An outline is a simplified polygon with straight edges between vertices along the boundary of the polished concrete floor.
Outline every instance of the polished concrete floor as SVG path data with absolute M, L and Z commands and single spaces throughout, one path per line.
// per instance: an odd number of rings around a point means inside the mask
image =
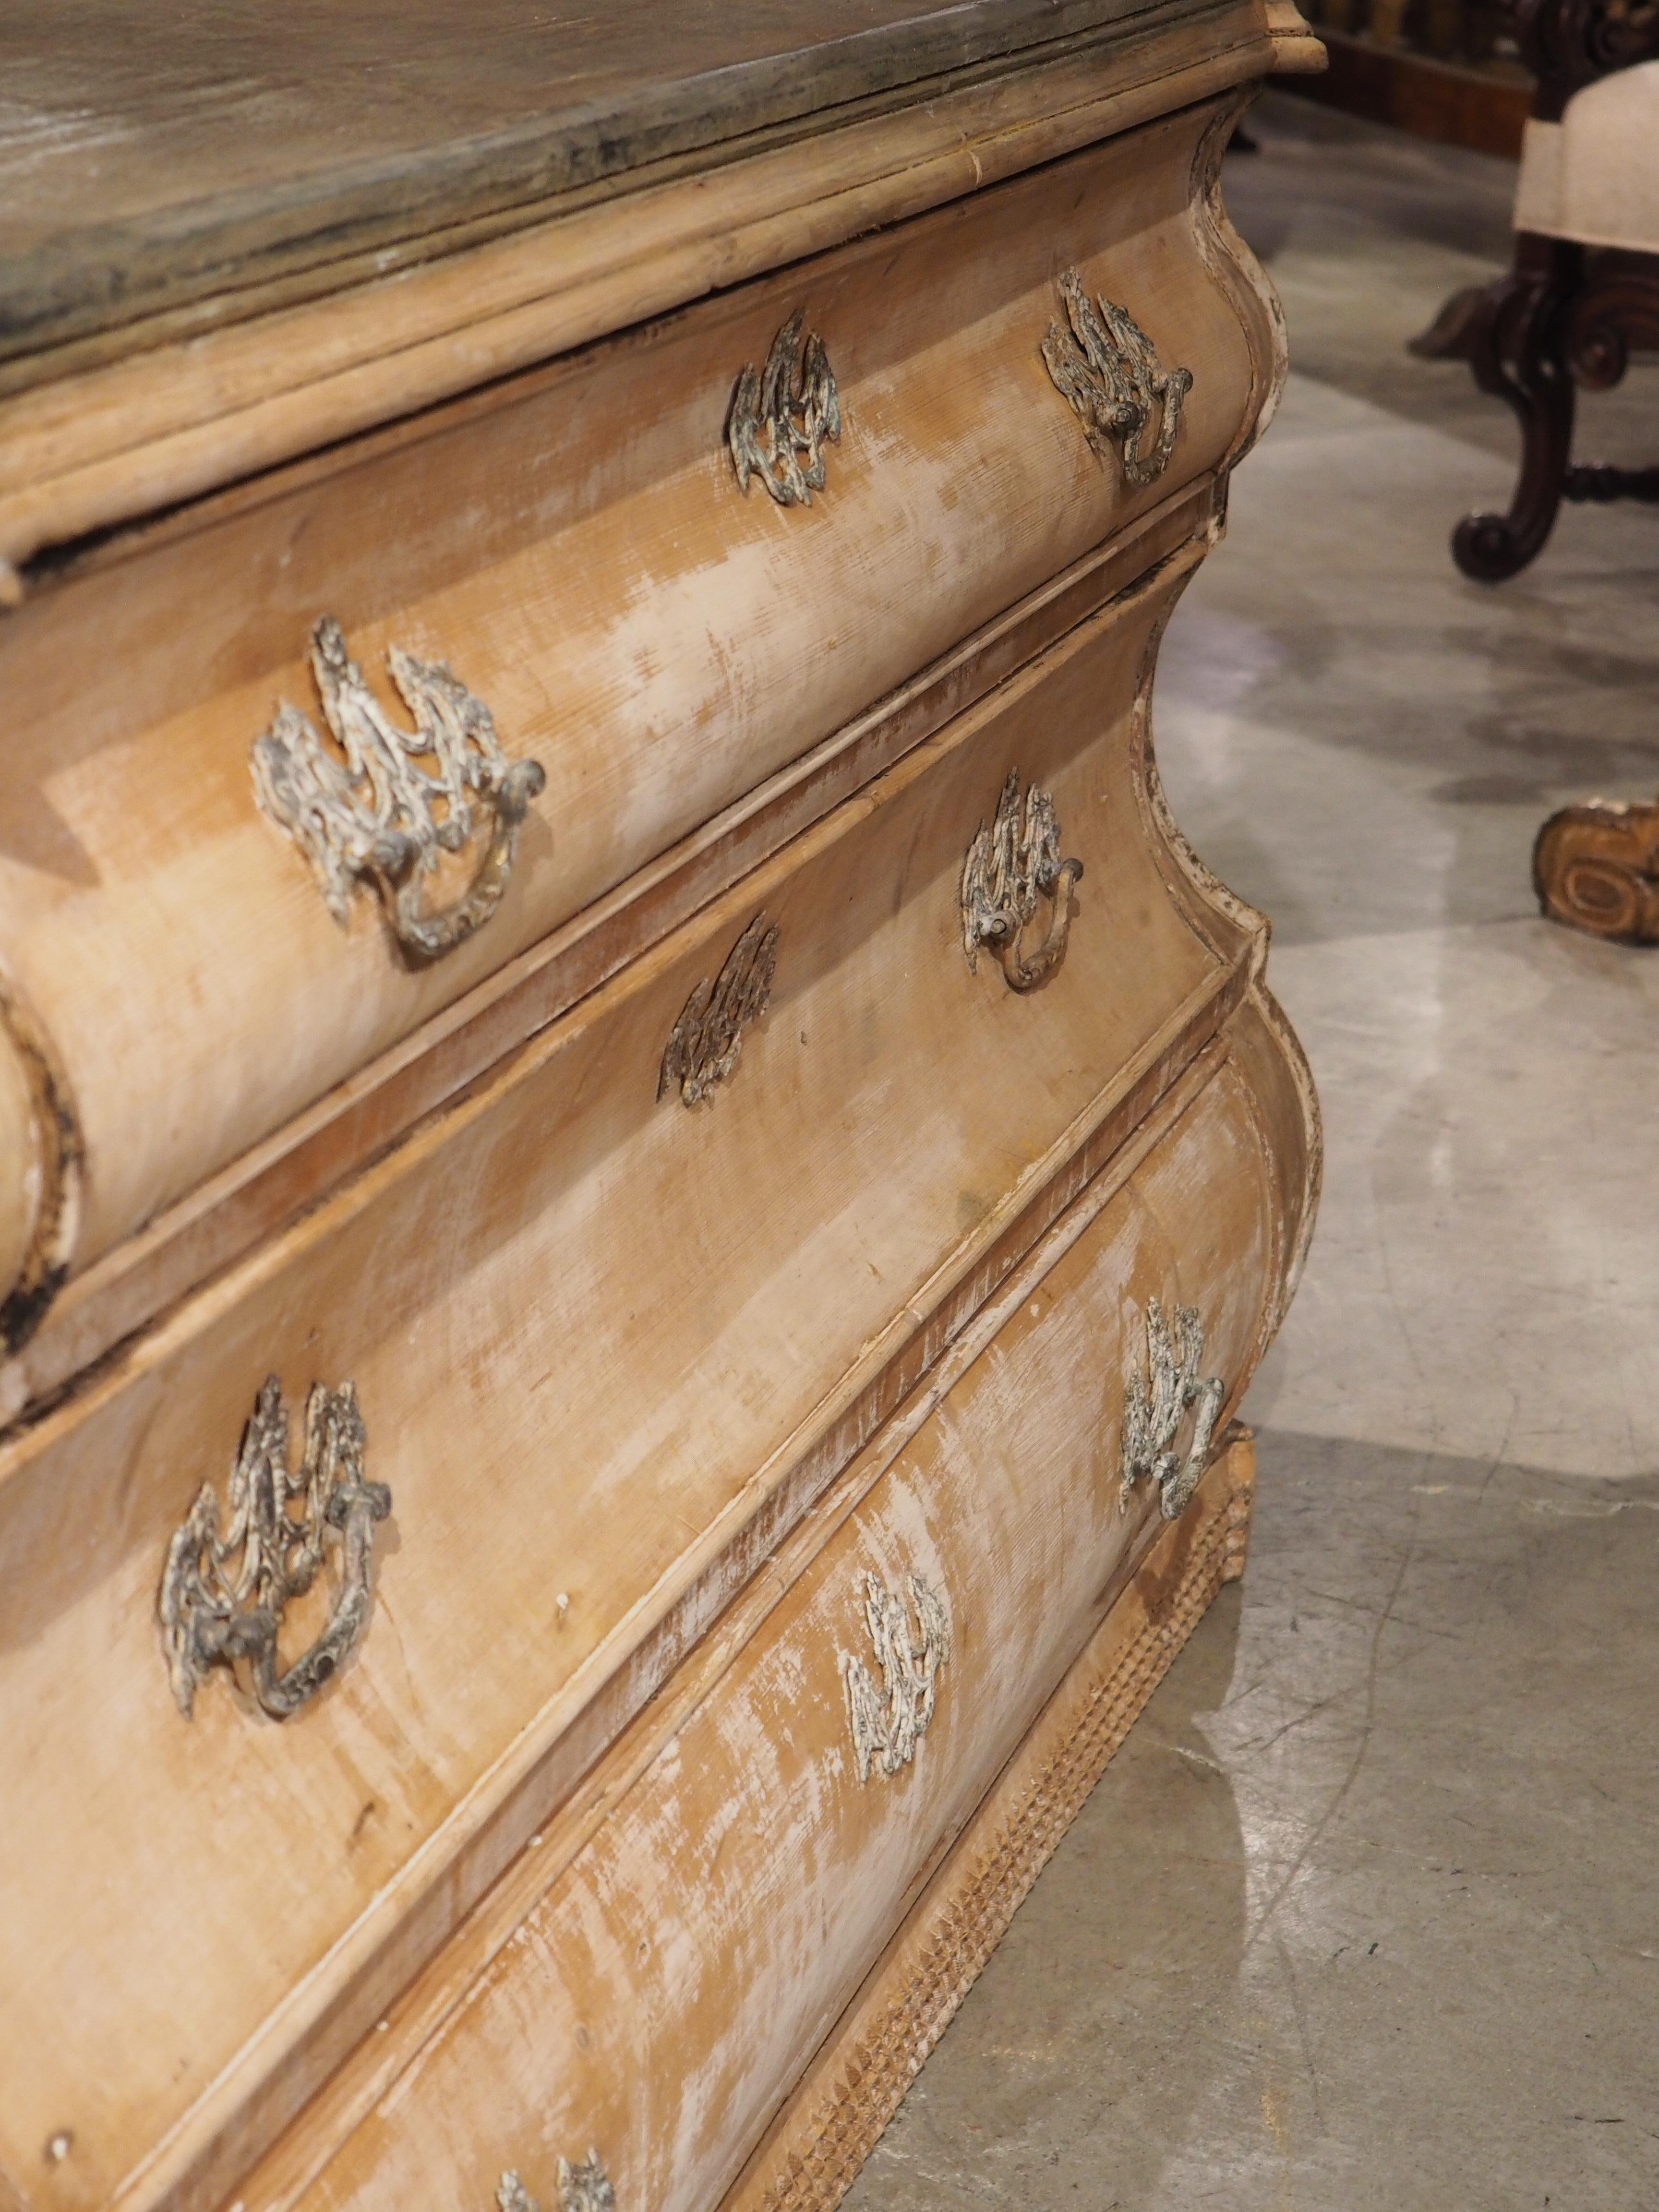
M 1294 368 L 1276 423 L 1236 480 L 1231 529 L 1171 625 L 1158 682 L 1158 750 L 1176 812 L 1209 862 L 1276 921 L 1273 977 L 1308 1048 L 1324 1102 L 1329 1156 L 1321 1225 L 1297 1304 L 1249 1401 L 1262 1466 L 1250 1572 L 1213 1607 L 1056 1855 L 864 2171 L 847 2212 L 1050 2211 L 1649 2212 L 1659 2197 L 1659 957 L 1599 945 L 1536 918 L 1528 860 L 1540 817 L 1572 795 L 1646 796 L 1659 787 L 1659 510 L 1573 510 L 1531 572 L 1495 591 L 1458 577 L 1445 538 L 1466 507 L 1505 502 L 1515 451 L 1507 417 L 1456 367 L 1416 363 L 1401 349 L 1448 292 L 1502 261 L 1513 171 L 1271 96 L 1259 112 L 1262 152 L 1229 161 L 1228 200 L 1285 300 Z M 1659 456 L 1659 372 L 1650 372 L 1586 425 L 1584 457 Z

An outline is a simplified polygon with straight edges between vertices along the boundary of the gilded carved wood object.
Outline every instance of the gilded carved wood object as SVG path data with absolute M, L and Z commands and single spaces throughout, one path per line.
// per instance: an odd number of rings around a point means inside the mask
M 1623 804 L 1594 801 L 1563 808 L 1547 818 L 1538 833 L 1534 849 L 1534 881 L 1542 912 L 1551 919 L 1619 943 L 1659 945 L 1659 801 Z
M 860 1779 L 867 1782 L 873 1770 L 890 1779 L 914 1759 L 918 1742 L 929 1726 L 936 1705 L 938 1672 L 951 1657 L 951 1625 L 945 1598 L 916 1573 L 907 1577 L 918 1627 L 913 1636 L 905 1596 L 890 1589 L 874 1574 L 865 1577 L 864 1616 L 882 1680 L 879 1686 L 861 1657 L 843 1653 L 842 1662 L 850 1724 Z
M 1059 967 L 1064 957 L 1070 924 L 1072 891 L 1085 872 L 1080 860 L 1060 858 L 1059 828 L 1051 793 L 1033 784 L 1021 802 L 1018 770 L 1009 771 L 992 824 L 981 823 L 965 858 L 960 890 L 964 947 L 969 969 L 975 972 L 981 946 L 997 954 L 1009 987 L 1021 994 L 1035 989 Z M 1048 928 L 1041 946 L 1028 958 L 1023 950 L 1024 932 L 1045 897 L 1051 902 Z
M 1058 285 L 1066 319 L 1052 324 L 1041 348 L 1052 380 L 1077 414 L 1091 447 L 1102 458 L 1115 451 L 1128 485 L 1139 489 L 1153 483 L 1164 473 L 1174 450 L 1183 400 L 1192 386 L 1192 374 L 1184 368 L 1163 368 L 1151 339 L 1126 309 L 1103 297 L 1092 303 L 1076 270 L 1064 272 Z M 1158 417 L 1156 437 L 1151 435 L 1154 410 Z
M 716 979 L 701 981 L 690 995 L 671 1034 L 660 1066 L 657 1091 L 659 1101 L 678 1087 L 684 1104 L 695 1108 L 733 1073 L 739 1059 L 745 1028 L 763 1017 L 769 1003 L 775 965 L 779 930 L 763 912 L 749 924 L 723 964 Z
M 804 310 L 798 310 L 775 338 L 763 370 L 747 363 L 739 374 L 728 413 L 726 436 L 740 489 L 746 495 L 751 477 L 757 477 L 779 505 L 811 504 L 812 493 L 823 488 L 826 472 L 825 444 L 840 441 L 842 423 L 838 389 L 820 336 L 805 330 Z
M 598 2152 L 591 2148 L 586 2159 L 574 2164 L 561 2156 L 557 2168 L 558 2212 L 615 2212 L 616 2195 Z M 532 2196 L 515 2171 L 507 2170 L 502 2174 L 496 2192 L 497 2212 L 542 2212 L 537 2199 Z
M 488 708 L 441 663 L 426 663 L 393 646 L 387 653 L 388 668 L 416 726 L 406 732 L 387 715 L 351 659 L 338 622 L 326 616 L 313 626 L 310 660 L 332 745 L 303 713 L 283 701 L 270 728 L 253 744 L 251 765 L 260 808 L 305 852 L 330 911 L 343 926 L 355 891 L 366 884 L 378 892 L 400 946 L 418 961 L 436 959 L 461 944 L 491 916 L 507 888 L 527 807 L 544 787 L 544 771 L 535 760 L 508 761 Z M 442 855 L 461 854 L 480 836 L 487 842 L 469 884 L 450 905 L 425 911 L 423 892 Z
M 289 1414 L 276 1376 L 264 1382 L 227 1486 L 229 1519 L 222 1530 L 217 1496 L 205 1482 L 169 1547 L 157 1609 L 174 1698 L 185 1717 L 191 1717 L 195 1692 L 211 1667 L 244 1662 L 257 1702 L 275 1720 L 290 1717 L 331 1680 L 362 1631 L 369 1609 L 372 1526 L 392 1510 L 390 1490 L 364 1477 L 365 1431 L 354 1384 L 313 1385 L 307 1402 L 305 1455 L 296 1474 L 289 1470 Z M 316 1642 L 286 1669 L 279 1671 L 277 1640 L 289 1602 L 311 1589 L 330 1547 L 340 1554 L 339 1586 L 329 1620 Z
M 1193 1497 L 1208 1462 L 1215 1426 L 1227 1394 L 1221 1377 L 1200 1376 L 1204 1345 L 1204 1328 L 1196 1307 L 1177 1307 L 1172 1328 L 1158 1298 L 1152 1298 L 1146 1311 L 1147 1371 L 1133 1375 L 1126 1390 L 1121 1432 L 1120 1504 L 1126 1510 L 1137 1481 L 1149 1476 L 1158 1487 L 1163 1518 L 1176 1520 Z M 1196 1408 L 1192 1439 L 1184 1456 L 1174 1448 L 1188 1410 Z

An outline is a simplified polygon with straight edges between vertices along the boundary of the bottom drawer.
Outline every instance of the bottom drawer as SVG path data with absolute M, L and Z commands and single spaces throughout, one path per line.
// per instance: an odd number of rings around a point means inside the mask
M 1237 1398 L 1263 1346 L 1283 1290 L 1281 1170 L 1243 1066 L 1224 1054 L 1128 1176 L 1108 1164 L 965 1340 L 929 1407 L 900 1413 L 773 1565 L 769 1608 L 481 1970 L 447 1999 L 445 2017 L 330 2147 L 289 2144 L 239 2194 L 248 2212 L 283 2201 L 314 2212 L 436 2204 L 488 2211 L 508 2169 L 546 2211 L 593 2202 L 559 2166 L 598 2154 L 623 2212 L 685 2212 L 716 2205 L 939 1863 L 1161 1529 L 1176 1469 Z M 1134 1443 L 1139 1407 L 1143 1461 L 1169 1445 L 1167 1498 L 1151 1464 L 1125 1490 L 1125 1438 Z M 1200 1316 L 1203 1347 L 1181 1343 L 1181 1309 Z

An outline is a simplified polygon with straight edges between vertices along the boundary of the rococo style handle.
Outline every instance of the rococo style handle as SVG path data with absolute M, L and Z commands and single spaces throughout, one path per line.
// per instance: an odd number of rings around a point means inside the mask
M 726 441 L 740 489 L 746 495 L 751 477 L 757 477 L 779 505 L 811 504 L 812 493 L 823 488 L 826 472 L 825 442 L 839 442 L 842 426 L 838 389 L 820 336 L 804 331 L 804 310 L 798 310 L 775 337 L 763 371 L 745 364 L 738 379 L 727 417 Z
M 909 1598 L 915 1613 L 917 1633 L 913 1636 L 905 1595 L 891 1590 L 873 1573 L 864 1577 L 863 1615 L 882 1680 L 879 1685 L 861 1657 L 843 1652 L 840 1662 L 846 1691 L 849 1723 L 860 1780 L 867 1783 L 873 1771 L 891 1780 L 913 1758 L 935 1711 L 938 1671 L 950 1662 L 951 1649 L 951 1620 L 945 1598 L 919 1574 L 908 1577 Z
M 305 853 L 331 913 L 343 926 L 355 890 L 366 884 L 378 892 L 398 943 L 414 960 L 433 961 L 463 943 L 492 915 L 507 885 L 528 805 L 544 788 L 544 771 L 532 758 L 510 763 L 499 743 L 490 711 L 440 663 L 424 663 L 393 646 L 387 653 L 388 669 L 416 725 L 411 734 L 392 722 L 349 658 L 339 623 L 324 616 L 312 632 L 311 664 L 332 746 L 301 711 L 282 701 L 271 727 L 253 743 L 251 767 L 260 809 Z M 479 833 L 474 815 L 482 817 L 484 848 L 469 884 L 451 905 L 434 912 L 423 911 L 423 886 L 442 854 L 461 854 Z
M 1208 1464 L 1215 1427 L 1227 1394 L 1223 1378 L 1200 1376 L 1205 1334 L 1197 1308 L 1177 1307 L 1172 1331 L 1158 1298 L 1149 1300 L 1146 1320 L 1148 1359 L 1147 1375 L 1133 1374 L 1126 1391 L 1121 1431 L 1120 1507 L 1127 1510 L 1137 1481 L 1149 1476 L 1158 1486 L 1162 1516 L 1175 1521 L 1190 1501 Z M 1197 1408 L 1190 1446 L 1183 1458 L 1173 1448 L 1187 1410 Z
M 1069 932 L 1072 890 L 1085 873 L 1080 860 L 1060 858 L 1060 834 L 1051 793 L 1033 784 L 1021 804 L 1018 769 L 1010 770 L 991 826 L 981 823 L 966 856 L 960 887 L 964 946 L 970 971 L 975 971 L 981 946 L 997 954 L 1009 987 L 1021 994 L 1031 991 L 1047 979 L 1063 961 Z M 1045 896 L 1052 902 L 1048 928 L 1041 946 L 1028 958 L 1022 949 L 1024 931 Z
M 561 2156 L 556 2171 L 559 2212 L 615 2212 L 615 2193 L 597 2150 L 590 2148 L 587 2158 L 574 2165 Z M 515 2170 L 503 2171 L 496 2192 L 497 2212 L 541 2212 L 538 2200 L 531 2195 Z
M 656 1096 L 659 1102 L 678 1091 L 684 1104 L 695 1109 L 734 1073 L 747 1029 L 763 1017 L 769 1004 L 776 962 L 779 927 L 763 912 L 756 915 L 736 942 L 715 979 L 703 978 L 693 990 L 673 1027 L 661 1060 Z
M 1076 270 L 1061 275 L 1058 287 L 1066 320 L 1052 323 L 1041 347 L 1051 379 L 1078 416 L 1090 446 L 1102 459 L 1115 449 L 1127 483 L 1139 489 L 1158 480 L 1168 465 L 1176 440 L 1182 402 L 1192 386 L 1193 376 L 1184 367 L 1164 370 L 1150 338 L 1127 310 L 1103 298 L 1092 303 Z M 1149 450 L 1146 441 L 1155 405 L 1160 410 L 1158 434 Z
M 169 1547 L 157 1608 L 174 1698 L 186 1719 L 191 1717 L 195 1692 L 212 1665 L 246 1662 L 252 1692 L 265 1712 L 279 1721 L 293 1715 L 331 1680 L 362 1632 L 369 1609 L 372 1526 L 392 1510 L 390 1490 L 363 1477 L 365 1433 L 354 1383 L 313 1385 L 307 1402 L 305 1453 L 297 1474 L 289 1467 L 289 1417 L 278 1377 L 272 1375 L 260 1390 L 228 1485 L 228 1521 L 222 1534 L 218 1499 L 205 1482 Z M 339 1587 L 330 1619 L 313 1645 L 279 1673 L 277 1638 L 289 1601 L 311 1589 L 330 1544 L 340 1553 Z

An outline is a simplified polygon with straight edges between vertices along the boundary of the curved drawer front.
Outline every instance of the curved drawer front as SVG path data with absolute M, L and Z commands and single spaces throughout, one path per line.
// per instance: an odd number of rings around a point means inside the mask
M 558 2204 L 557 2162 L 598 2153 L 621 2206 L 684 2212 L 716 2203 L 775 2108 L 878 1956 L 936 1854 L 968 1817 L 1093 1628 L 1158 1517 L 1145 1482 L 1122 1504 L 1127 1407 L 1148 1378 L 1148 1316 L 1191 1307 L 1202 1319 L 1201 1370 L 1235 1396 L 1254 1361 L 1275 1290 L 1279 1199 L 1246 1082 L 1228 1066 L 1040 1281 L 778 1604 L 763 1627 L 452 2010 L 450 2018 L 298 2201 L 307 2212 L 381 2212 L 418 2201 L 489 2209 L 504 2168 L 514 2170 L 543 2207 Z M 876 1756 L 850 1716 L 871 1684 L 877 1692 Z M 893 1747 L 906 1714 L 927 1723 Z M 267 2202 L 256 2174 L 248 2212 Z
M 542 1036 L 467 1100 L 141 1342 L 0 1458 L 0 1770 L 9 1778 L 0 1888 L 0 2047 L 27 2056 L 9 2081 L 1 2166 L 64 2127 L 76 2136 L 76 2170 L 110 2186 L 175 2123 L 281 2070 L 390 1936 L 429 1948 L 550 1802 L 542 1767 L 605 1686 L 626 1718 L 746 1567 L 729 1547 L 827 1482 L 1035 1234 L 1128 1129 L 1242 991 L 1255 940 L 1224 961 L 1188 921 L 1137 785 L 1131 696 L 1173 581 L 1142 592 L 1083 628 Z M 1064 932 L 1064 957 L 1037 989 L 1012 988 L 1006 961 L 965 923 L 1002 910 L 1028 967 Z M 247 1583 L 246 1532 L 264 1515 L 262 1581 Z
M 60 1106 L 82 1151 L 74 1222 L 33 1222 L 36 1272 L 80 1267 L 503 965 L 1126 523 L 1223 464 L 1266 394 L 1266 317 L 1230 268 L 1193 173 L 1209 111 L 1194 111 L 807 264 L 178 518 L 0 617 L 0 677 L 9 707 L 0 931 L 6 990 L 46 1030 L 58 1097 L 34 1112 L 3 1089 L 11 1184 L 40 1168 Z M 1111 380 L 1060 283 L 1074 270 L 1091 315 L 1103 299 L 1138 318 L 1164 373 L 1190 372 L 1165 466 L 1150 478 L 1101 432 L 1097 401 Z M 1143 450 L 1154 456 L 1173 402 L 1152 376 Z M 380 778 L 349 781 L 329 709 Z M 32 1231 L 8 1195 L 0 1213 L 12 1263 Z M 1113 339 L 1131 382 L 1152 374 L 1131 339 Z

